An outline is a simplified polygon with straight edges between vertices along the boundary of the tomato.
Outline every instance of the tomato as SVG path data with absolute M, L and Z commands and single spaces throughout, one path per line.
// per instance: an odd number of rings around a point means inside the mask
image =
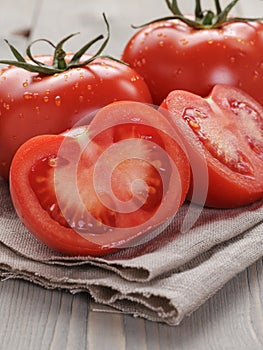
M 259 103 L 263 104 L 263 95 L 261 91 L 263 84 L 263 23 L 244 21 L 224 16 L 224 21 L 215 22 L 216 17 L 211 15 L 211 24 L 202 24 L 204 17 L 202 13 L 196 22 L 189 20 L 181 14 L 175 19 L 169 19 L 152 23 L 136 31 L 127 43 L 122 54 L 122 60 L 126 62 L 142 76 L 148 85 L 153 98 L 154 104 L 159 105 L 168 93 L 176 89 L 185 90 L 206 97 L 215 84 L 226 84 L 240 88 L 256 99 Z
M 196 195 L 195 202 L 218 208 L 228 208 L 246 205 L 263 198 L 263 107 L 247 94 L 239 89 L 225 85 L 216 85 L 206 99 L 189 92 L 177 90 L 170 93 L 161 105 L 160 109 L 173 124 L 183 138 L 189 154 L 190 162 L 194 162 L 200 165 L 200 177 L 206 166 L 208 170 L 208 190 L 205 202 L 200 201 Z M 196 179 L 192 176 L 188 198 L 191 199 Z
M 145 82 L 133 69 L 122 63 L 107 57 L 98 57 L 82 53 L 80 60 L 74 65 L 67 68 L 56 68 L 52 74 L 53 56 L 37 56 L 38 62 L 46 63 L 44 67 L 40 65 L 32 63 L 41 72 L 32 72 L 25 69 L 32 69 L 32 64 L 27 67 L 29 61 L 17 63 L 19 67 L 11 66 L 5 66 L 0 73 L 0 175 L 7 179 L 11 161 L 18 147 L 31 137 L 42 134 L 55 134 L 60 133 L 69 128 L 84 117 L 91 116 L 94 111 L 112 102 L 119 100 L 131 100 L 149 103 L 152 101 L 148 88 Z M 65 53 L 62 61 L 66 66 L 74 56 Z M 84 61 L 89 61 L 87 65 L 83 66 Z
M 190 180 L 190 168 L 186 154 L 170 124 L 162 114 L 150 106 L 139 102 L 123 101 L 113 103 L 101 109 L 88 126 L 80 126 L 58 135 L 41 135 L 30 139 L 19 148 L 13 159 L 10 172 L 10 190 L 14 206 L 21 220 L 31 233 L 51 248 L 69 255 L 102 255 L 133 244 L 139 244 L 140 239 L 151 239 L 146 234 L 156 235 L 160 226 L 168 224 L 185 200 Z

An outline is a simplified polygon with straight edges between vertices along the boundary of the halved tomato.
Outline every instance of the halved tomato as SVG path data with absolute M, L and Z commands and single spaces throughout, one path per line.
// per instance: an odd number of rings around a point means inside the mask
M 140 239 L 147 240 L 147 233 L 151 233 L 152 239 L 154 230 L 174 216 L 186 198 L 190 179 L 190 168 L 187 157 L 181 146 L 177 136 L 164 116 L 152 107 L 139 102 L 116 102 L 100 110 L 96 115 L 88 127 L 78 127 L 59 135 L 45 135 L 34 137 L 21 146 L 17 152 L 12 163 L 10 177 L 10 189 L 15 208 L 20 218 L 29 231 L 49 247 L 69 255 L 102 255 L 123 247 L 140 243 Z
M 199 165 L 201 175 L 206 167 L 208 171 L 208 192 L 205 200 L 194 197 L 197 203 L 212 207 L 225 208 L 246 205 L 263 197 L 263 107 L 246 93 L 236 88 L 224 85 L 216 85 L 206 99 L 189 92 L 177 90 L 171 92 L 163 102 L 160 109 L 178 131 L 183 139 L 189 155 L 190 161 Z M 194 189 L 197 173 L 192 178 L 188 198 L 190 199 Z

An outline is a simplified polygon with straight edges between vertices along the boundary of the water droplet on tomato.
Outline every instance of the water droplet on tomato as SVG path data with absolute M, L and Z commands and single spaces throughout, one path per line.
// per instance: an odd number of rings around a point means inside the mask
M 258 78 L 260 74 L 257 70 L 254 70 L 253 73 L 253 78 L 254 80 Z
M 79 97 L 79 102 L 83 102 L 84 98 L 81 94 Z
M 28 81 L 24 81 L 22 85 L 24 86 L 22 87 L 27 87 L 28 85 Z
M 180 38 L 180 42 L 183 44 L 181 45 L 187 45 L 189 43 L 187 39 L 183 38 L 181 40 Z
M 56 206 L 56 204 L 55 203 L 51 204 L 51 205 L 49 209 L 51 212 L 54 211 L 54 210 Z
M 79 85 L 78 82 L 74 84 L 72 88 L 73 90 L 77 89 Z
M 34 76 L 33 79 L 33 81 L 38 82 L 42 80 L 42 77 L 40 76 Z
M 61 105 L 61 97 L 60 96 L 56 96 L 55 98 L 55 102 L 56 106 L 60 107 Z
M 88 84 L 87 87 L 88 90 L 92 90 L 92 85 Z
M 159 44 L 160 47 L 164 47 L 164 41 L 160 41 Z
M 23 98 L 26 100 L 29 100 L 33 98 L 33 94 L 30 92 L 26 92 L 23 94 Z
M 177 76 L 178 75 L 182 74 L 182 69 L 181 68 L 177 68 L 174 72 L 173 75 Z
M 48 165 L 51 167 L 55 167 L 57 164 L 57 159 L 54 157 L 50 157 L 48 160 Z
M 3 103 L 3 107 L 7 110 L 11 109 L 10 108 L 10 105 L 7 103 Z
M 137 67 L 141 67 L 145 65 L 146 63 L 146 59 L 144 58 L 141 59 L 136 61 L 136 65 Z
M 235 63 L 236 61 L 236 57 L 232 56 L 229 58 L 229 59 L 231 63 Z
M 49 101 L 49 97 L 48 96 L 44 96 L 43 99 L 43 101 L 47 103 Z

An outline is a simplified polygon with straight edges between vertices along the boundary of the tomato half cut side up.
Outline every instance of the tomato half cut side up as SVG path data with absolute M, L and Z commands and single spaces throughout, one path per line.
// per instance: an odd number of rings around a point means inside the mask
M 207 166 L 209 179 L 207 196 L 205 201 L 198 204 L 219 208 L 229 208 L 247 205 L 263 197 L 263 107 L 246 93 L 237 88 L 224 85 L 216 85 L 206 99 L 188 92 L 177 90 L 171 92 L 163 102 L 160 109 L 165 112 L 166 117 L 171 121 L 184 140 L 191 161 L 200 162 L 200 173 L 202 170 L 202 162 Z M 191 199 L 195 180 L 192 175 L 188 199 Z
M 59 135 L 45 135 L 34 137 L 22 145 L 13 159 L 10 175 L 10 189 L 15 208 L 23 223 L 34 236 L 51 248 L 68 255 L 86 255 L 99 256 L 130 246 L 155 237 L 161 228 L 166 226 L 175 215 L 186 198 L 190 180 L 190 168 L 187 157 L 177 137 L 166 118 L 152 107 L 139 102 L 116 102 L 105 107 L 98 112 L 89 126 L 81 126 Z

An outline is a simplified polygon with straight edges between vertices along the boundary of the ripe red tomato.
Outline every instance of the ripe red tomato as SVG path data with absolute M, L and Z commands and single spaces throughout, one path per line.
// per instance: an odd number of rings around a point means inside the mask
M 190 179 L 190 169 L 187 157 L 180 145 L 177 137 L 166 118 L 152 107 L 142 103 L 126 101 L 113 103 L 98 112 L 89 126 L 78 127 L 59 135 L 43 135 L 32 138 L 23 144 L 15 154 L 10 171 L 10 191 L 15 208 L 21 220 L 31 233 L 51 248 L 70 255 L 102 255 L 133 243 L 140 238 L 147 239 L 146 233 L 153 231 L 174 216 L 186 198 Z
M 225 85 L 216 85 L 206 99 L 188 92 L 177 90 L 170 93 L 161 105 L 160 111 L 164 113 L 181 135 L 184 141 L 189 154 L 190 162 L 194 162 L 200 165 L 200 177 L 206 166 L 208 170 L 208 191 L 205 203 L 196 196 L 195 201 L 212 207 L 224 208 L 242 206 L 263 198 L 263 107 L 247 94 L 239 89 Z M 196 179 L 192 177 L 188 198 L 190 199 L 194 189 Z
M 151 103 L 152 99 L 148 88 L 145 82 L 133 69 L 122 63 L 106 57 L 99 57 L 85 65 L 81 66 L 84 61 L 89 59 L 93 56 L 84 54 L 74 67 L 51 74 L 46 75 L 42 73 L 31 72 L 19 67 L 8 66 L 3 68 L 0 74 L 0 175 L 7 179 L 11 161 L 18 147 L 31 137 L 42 134 L 57 134 L 73 126 L 77 121 L 89 115 L 96 110 L 112 102 L 120 100 L 130 100 Z M 38 61 L 45 63 L 48 67 L 52 66 L 53 56 L 48 56 L 37 57 Z M 69 62 L 73 55 L 68 54 L 64 60 Z
M 217 84 L 226 84 L 235 86 L 245 91 L 263 105 L 263 95 L 261 91 L 263 84 L 263 22 L 244 22 L 238 21 L 220 22 L 213 26 L 214 16 L 211 24 L 201 24 L 202 16 L 201 15 L 198 23 L 185 23 L 180 19 L 171 19 L 152 23 L 135 32 L 126 45 L 121 59 L 126 62 L 144 78 L 150 90 L 155 104 L 159 105 L 168 93 L 176 89 L 186 90 L 204 97 L 208 95 L 213 86 Z

